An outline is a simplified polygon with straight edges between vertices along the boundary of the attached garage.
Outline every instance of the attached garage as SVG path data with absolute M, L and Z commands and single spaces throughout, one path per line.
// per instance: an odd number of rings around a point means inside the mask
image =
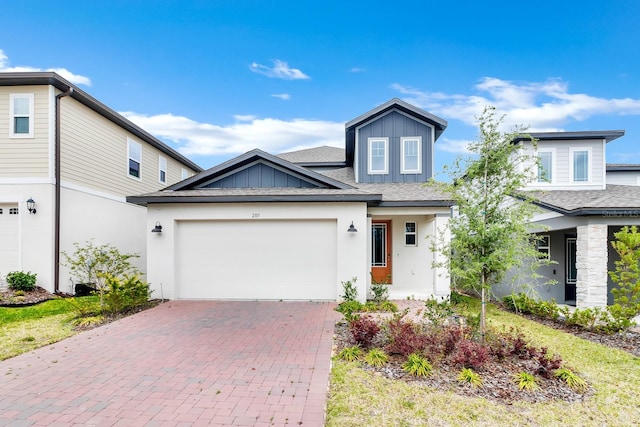
M 19 221 L 18 206 L 15 204 L 0 204 L 0 281 L 3 281 L 6 274 L 19 269 Z
M 233 220 L 177 221 L 175 229 L 176 279 L 176 297 L 180 299 L 249 299 L 272 300 L 337 300 L 337 224 L 335 219 L 305 219 L 301 220 Z

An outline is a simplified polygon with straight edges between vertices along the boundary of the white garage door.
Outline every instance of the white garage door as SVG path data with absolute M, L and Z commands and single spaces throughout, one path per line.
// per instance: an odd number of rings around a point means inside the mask
M 297 221 L 261 220 L 257 221 L 190 221 L 178 222 L 176 229 L 176 243 L 177 297 L 181 299 L 235 299 L 336 300 L 337 294 L 336 220 L 303 220 Z
M 19 262 L 18 253 L 19 243 L 18 236 L 19 223 L 18 206 L 15 204 L 0 204 L 0 283 L 4 283 L 4 278 L 8 272 L 19 270 Z

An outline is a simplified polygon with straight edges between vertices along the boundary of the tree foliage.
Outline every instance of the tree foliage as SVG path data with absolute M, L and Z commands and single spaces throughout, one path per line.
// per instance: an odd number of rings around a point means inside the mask
M 486 320 L 484 306 L 491 286 L 502 281 L 507 272 L 528 262 L 534 264 L 528 271 L 537 271 L 535 267 L 546 260 L 537 252 L 536 239 L 528 222 L 536 208 L 522 189 L 536 177 L 538 163 L 537 158 L 514 142 L 519 137 L 529 138 L 535 149 L 536 141 L 523 133 L 527 130 L 521 126 L 508 133 L 499 130 L 504 117 L 498 117 L 494 107 L 486 107 L 478 119 L 479 133 L 478 139 L 468 146 L 469 158 L 458 158 L 451 167 L 445 169 L 451 181 L 447 183 L 431 183 L 452 197 L 458 213 L 451 218 L 449 225 L 452 237 L 450 241 L 436 246 L 446 259 L 444 267 L 448 267 L 454 282 L 454 289 L 477 291 L 482 297 L 481 328 L 484 332 Z
M 612 289 L 614 300 L 614 304 L 619 304 L 622 308 L 630 311 L 630 314 L 634 315 L 640 312 L 640 233 L 637 226 L 625 226 L 618 232 L 614 234 L 615 240 L 611 242 L 612 246 L 619 256 L 620 260 L 615 261 L 615 270 L 609 272 L 611 279 L 619 287 Z

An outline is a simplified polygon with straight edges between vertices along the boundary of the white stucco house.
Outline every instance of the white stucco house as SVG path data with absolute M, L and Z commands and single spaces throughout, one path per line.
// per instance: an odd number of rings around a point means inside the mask
M 432 261 L 439 255 L 431 250 L 429 237 L 441 232 L 446 234 L 452 201 L 423 184 L 433 176 L 434 145 L 447 126 L 446 121 L 398 99 L 393 99 L 346 123 L 344 148 L 321 147 L 276 155 L 253 150 L 159 191 L 141 192 L 126 199 L 147 209 L 147 277 L 158 298 L 185 299 L 338 300 L 342 290 L 341 282 L 357 278 L 360 299 L 365 300 L 371 280 L 389 283 L 391 298 L 447 296 L 451 290 L 447 271 L 432 268 Z
M 541 210 L 531 219 L 535 225 L 539 225 L 543 238 L 538 249 L 556 263 L 541 268 L 540 272 L 544 277 L 538 285 L 533 285 L 539 297 L 579 307 L 601 307 L 613 302 L 611 290 L 614 286 L 606 273 L 615 268 L 614 261 L 619 258 L 609 243 L 614 239 L 613 234 L 628 225 L 640 225 L 640 165 L 618 165 L 606 163 L 606 145 L 624 135 L 624 131 L 584 131 L 569 132 L 531 133 L 532 137 L 538 140 L 536 154 L 540 160 L 538 176 L 525 190 L 534 192 L 534 202 Z M 498 297 L 513 292 L 513 287 L 502 285 L 495 288 Z M 522 137 L 516 142 L 522 144 L 525 149 L 532 150 L 531 143 Z M 555 285 L 541 284 L 548 279 L 556 281 Z
M 0 73 L 0 286 L 8 272 L 20 270 L 37 273 L 37 285 L 50 291 L 73 292 L 72 278 L 62 265 L 61 251 L 73 252 L 73 243 L 94 239 L 95 244 L 111 243 L 123 252 L 140 253 L 139 265 L 142 269 L 146 264 L 146 208 L 126 202 L 126 195 L 158 190 L 201 171 L 200 167 L 59 75 L 49 72 Z

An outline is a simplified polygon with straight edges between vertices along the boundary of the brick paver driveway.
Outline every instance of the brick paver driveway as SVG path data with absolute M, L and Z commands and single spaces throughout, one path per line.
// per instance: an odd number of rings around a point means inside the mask
M 149 310 L 23 355 L 0 362 L 0 425 L 57 425 L 139 426 L 210 425 L 257 426 L 286 425 L 323 426 L 334 322 L 337 317 L 332 303 L 282 302 L 171 301 Z

